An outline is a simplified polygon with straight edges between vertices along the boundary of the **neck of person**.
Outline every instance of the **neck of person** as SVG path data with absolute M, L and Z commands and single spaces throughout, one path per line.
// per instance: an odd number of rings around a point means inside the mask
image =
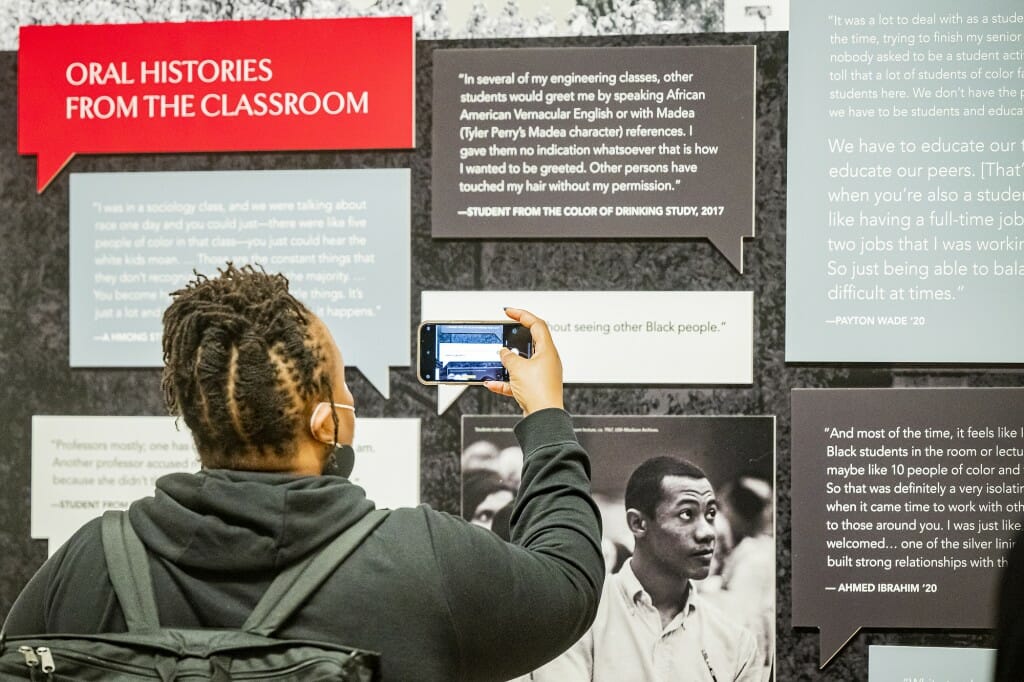
M 690 583 L 688 579 L 682 579 L 677 575 L 663 569 L 658 561 L 638 548 L 631 560 L 631 568 L 641 585 L 651 598 L 653 604 L 660 614 L 663 627 L 682 611 L 687 601 Z
M 325 462 L 325 444 L 317 443 L 310 442 L 307 447 L 298 447 L 295 457 L 291 460 L 289 468 L 287 472 L 298 476 L 318 476 L 322 474 Z M 329 452 L 331 448 L 327 447 L 326 452 Z
M 300 476 L 317 476 L 322 474 L 325 462 L 333 447 L 310 439 L 296 443 L 292 457 L 287 459 L 279 458 L 269 458 L 258 452 L 252 452 L 235 458 L 235 465 L 229 467 L 233 469 L 271 473 L 279 473 Z

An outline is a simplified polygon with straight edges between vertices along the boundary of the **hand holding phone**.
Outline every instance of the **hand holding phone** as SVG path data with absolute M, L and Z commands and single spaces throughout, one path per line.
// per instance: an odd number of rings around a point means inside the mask
M 469 384 L 482 384 L 486 381 L 508 381 L 508 374 L 501 360 L 499 350 L 506 349 L 525 357 L 529 357 L 533 348 L 530 330 L 517 322 L 503 321 L 488 322 L 468 321 L 424 321 L 419 328 L 417 359 L 417 376 L 420 382 L 431 385 L 440 384 L 464 385 Z
M 527 359 L 505 348 L 500 351 L 501 362 L 507 370 L 509 377 L 507 381 L 487 381 L 484 385 L 493 392 L 512 397 L 518 402 L 526 415 L 551 407 L 564 409 L 562 373 L 562 364 L 545 322 L 528 311 L 507 307 L 505 312 L 512 319 L 517 321 L 529 330 L 533 344 L 533 355 Z

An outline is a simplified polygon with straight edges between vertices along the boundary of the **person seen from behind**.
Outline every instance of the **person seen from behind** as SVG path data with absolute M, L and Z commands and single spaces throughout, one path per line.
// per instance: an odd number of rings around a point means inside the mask
M 326 324 L 290 293 L 285 276 L 230 264 L 213 278 L 200 275 L 173 296 L 164 316 L 162 388 L 167 406 L 191 431 L 202 467 L 199 472 L 170 474 L 157 480 L 155 494 L 130 504 L 129 519 L 147 550 L 162 627 L 238 628 L 278 572 L 318 551 L 375 507 L 364 491 L 332 468 L 336 446 L 353 444 L 357 431 L 356 402 L 346 383 L 342 355 Z M 598 512 L 590 496 L 589 463 L 563 407 L 561 361 L 543 321 L 525 310 L 507 309 L 508 316 L 530 328 L 536 351 L 529 360 L 503 351 L 509 382 L 488 382 L 487 389 L 515 399 L 525 415 L 514 429 L 526 455 L 510 521 L 511 543 L 458 517 L 422 506 L 394 510 L 282 628 L 279 637 L 320 640 L 381 652 L 382 677 L 386 682 L 508 679 L 549 661 L 581 636 L 594 618 L 604 575 Z M 108 578 L 97 519 L 86 524 L 42 566 L 17 598 L 5 624 L 7 634 L 124 632 L 127 625 Z

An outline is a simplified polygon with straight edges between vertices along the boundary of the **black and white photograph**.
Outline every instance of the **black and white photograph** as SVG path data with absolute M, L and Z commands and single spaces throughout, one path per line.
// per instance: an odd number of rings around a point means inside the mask
M 775 417 L 769 416 L 584 416 L 574 418 L 574 431 L 591 460 L 593 498 L 600 510 L 603 526 L 602 546 L 607 574 L 597 619 L 589 632 L 565 654 L 520 680 L 571 682 L 575 680 L 712 679 L 771 680 L 774 665 L 775 575 Z M 513 434 L 516 417 L 464 416 L 462 420 L 462 516 L 507 539 L 524 456 Z M 673 598 L 680 600 L 674 617 L 667 618 Z

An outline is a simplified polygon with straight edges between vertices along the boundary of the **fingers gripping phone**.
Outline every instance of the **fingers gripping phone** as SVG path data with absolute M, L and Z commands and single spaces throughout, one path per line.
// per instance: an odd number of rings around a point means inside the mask
M 424 321 L 419 325 L 417 359 L 417 377 L 421 383 L 432 385 L 443 384 L 479 384 L 489 380 L 508 381 L 507 371 L 501 363 L 499 350 L 502 346 L 524 357 L 530 357 L 534 348 L 529 329 L 516 322 L 506 321 Z

